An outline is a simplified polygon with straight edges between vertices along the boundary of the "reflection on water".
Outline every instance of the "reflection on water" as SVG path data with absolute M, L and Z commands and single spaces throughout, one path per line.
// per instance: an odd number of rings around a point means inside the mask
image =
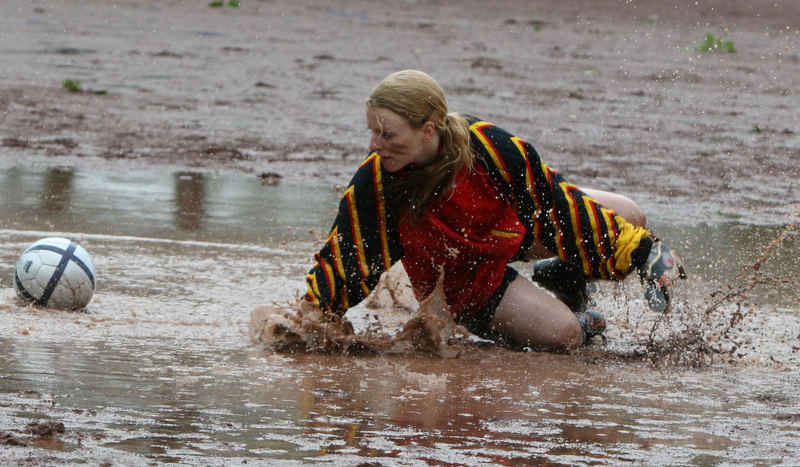
M 45 178 L 39 198 L 40 202 L 38 208 L 41 213 L 53 215 L 67 211 L 70 207 L 72 191 L 73 169 L 67 168 L 52 168 L 45 171 Z
M 182 172 L 172 174 L 153 171 L 128 172 L 78 171 L 66 168 L 54 168 L 43 170 L 15 167 L 0 174 L 0 225 L 18 230 L 73 232 L 213 241 L 260 243 L 293 237 L 295 231 L 304 232 L 307 239 L 309 230 L 325 233 L 332 222 L 339 196 L 331 186 L 297 185 L 263 185 L 254 177 L 250 177 Z
M 699 372 L 681 369 L 655 371 L 642 362 L 596 361 L 586 356 L 525 353 L 494 349 L 476 350 L 458 359 L 273 354 L 249 343 L 246 335 L 250 311 L 259 304 L 290 302 L 304 286 L 304 274 L 312 262 L 309 239 L 317 243 L 332 220 L 339 195 L 331 187 L 265 186 L 248 177 L 191 173 L 47 171 L 16 168 L 0 175 L 0 264 L 6 264 L 0 283 L 0 430 L 29 444 L 27 448 L 0 444 L 0 458 L 21 462 L 32 457 L 52 463 L 121 463 L 241 464 L 254 462 L 413 465 L 648 464 L 711 465 L 733 460 L 749 464 L 792 463 L 800 445 L 797 351 L 797 292 L 793 287 L 762 300 L 789 308 L 760 307 L 757 325 L 770 331 L 744 335 L 755 348 L 777 349 L 772 355 L 786 364 L 778 371 L 765 366 L 721 367 Z M 9 277 L 19 250 L 43 232 L 79 232 L 93 254 L 101 284 L 86 314 L 26 308 L 15 301 Z M 780 232 L 780 226 L 710 224 L 657 227 L 658 233 L 682 251 L 693 275 L 686 288 L 727 280 L 733 272 L 756 260 L 761 249 Z M 765 267 L 786 274 L 798 274 L 798 239 L 794 235 Z M 28 423 L 52 420 L 64 423 L 66 432 L 39 440 L 24 431 Z
M 121 173 L 52 168 L 45 170 L 14 168 L 0 175 L 0 225 L 16 230 L 92 233 L 262 245 L 294 240 L 319 240 L 325 235 L 333 220 L 340 195 L 331 186 L 263 185 L 254 177 L 183 172 L 171 174 L 149 171 Z M 683 256 L 690 274 L 717 286 L 729 281 L 746 266 L 755 263 L 764 249 L 780 232 L 783 226 L 763 226 L 726 222 L 691 225 L 667 225 L 659 223 L 657 213 L 650 213 L 651 227 Z M 800 240 L 793 234 L 766 264 L 764 271 L 786 277 L 800 277 Z M 766 302 L 778 304 L 796 303 L 791 284 L 777 284 L 764 292 Z
M 0 383 L 5 398 L 0 413 L 17 417 L 47 417 L 64 421 L 69 431 L 82 430 L 96 435 L 96 445 L 165 462 L 201 463 L 203 458 L 300 460 L 348 465 L 369 459 L 390 462 L 417 460 L 463 465 L 552 463 L 567 465 L 596 462 L 695 464 L 716 458 L 773 463 L 781 460 L 780 450 L 800 448 L 800 430 L 780 419 L 790 401 L 774 404 L 759 402 L 757 394 L 789 393 L 797 378 L 765 381 L 752 374 L 674 372 L 671 376 L 615 364 L 584 366 L 570 356 L 516 353 L 490 348 L 455 361 L 414 358 L 305 355 L 287 356 L 244 350 L 223 354 L 211 350 L 179 351 L 180 343 L 166 340 L 126 345 L 124 351 L 99 344 L 12 342 L 0 339 L 8 358 L 0 363 L 0 371 L 12 377 Z M 35 401 L 21 402 L 20 391 L 34 390 Z
M 175 225 L 178 230 L 201 230 L 201 223 L 205 218 L 206 190 L 206 176 L 202 174 L 189 172 L 179 172 L 174 175 L 175 183 L 175 212 L 174 221 Z

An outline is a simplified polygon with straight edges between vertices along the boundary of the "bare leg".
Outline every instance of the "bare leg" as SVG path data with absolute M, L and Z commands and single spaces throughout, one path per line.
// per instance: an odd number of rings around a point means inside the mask
M 508 287 L 491 322 L 495 329 L 517 344 L 529 346 L 540 350 L 557 351 L 566 351 L 574 349 L 581 345 L 583 338 L 581 327 L 575 315 L 565 304 L 553 297 L 530 281 L 519 275 Z
M 628 197 L 615 193 L 606 191 L 587 188 L 581 188 L 582 191 L 597 201 L 603 206 L 611 209 L 621 216 L 627 221 L 637 227 L 644 227 L 646 224 L 646 216 L 642 208 Z
M 632 224 L 637 227 L 644 227 L 646 224 L 646 216 L 641 207 L 629 198 L 619 194 L 607 191 L 587 188 L 581 188 L 582 191 L 597 201 L 603 206 L 609 208 Z M 534 244 L 525 256 L 525 260 L 533 260 L 546 258 L 555 256 L 555 253 L 539 244 Z
M 544 290 L 528 280 L 518 276 L 508 287 L 491 322 L 494 328 L 502 333 L 515 343 L 543 350 L 556 351 L 567 351 L 579 347 L 583 341 L 583 332 L 576 316 L 565 303 L 553 297 Z M 597 201 L 603 206 L 611 209 L 637 227 L 646 225 L 646 215 L 639 205 L 623 195 L 601 190 L 582 188 L 582 191 Z M 556 254 L 539 244 L 534 244 L 525 256 L 526 261 L 552 257 Z

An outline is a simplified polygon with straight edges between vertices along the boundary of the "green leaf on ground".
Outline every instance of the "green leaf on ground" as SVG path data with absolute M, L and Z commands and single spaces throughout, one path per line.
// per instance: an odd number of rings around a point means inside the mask
M 70 92 L 82 92 L 81 82 L 77 80 L 67 79 L 62 82 L 62 88 Z

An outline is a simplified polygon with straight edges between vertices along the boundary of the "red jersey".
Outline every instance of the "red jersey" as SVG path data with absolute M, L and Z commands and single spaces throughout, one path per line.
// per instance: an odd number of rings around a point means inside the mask
M 446 300 L 453 313 L 471 315 L 480 309 L 489 299 L 502 281 L 507 265 L 519 251 L 526 231 L 509 202 L 505 199 L 499 186 L 482 169 L 458 175 L 453 187 L 446 195 L 434 199 L 418 223 L 400 222 L 399 227 L 399 236 L 405 255 L 401 260 L 419 300 L 433 291 L 441 270 L 444 274 L 443 286 Z

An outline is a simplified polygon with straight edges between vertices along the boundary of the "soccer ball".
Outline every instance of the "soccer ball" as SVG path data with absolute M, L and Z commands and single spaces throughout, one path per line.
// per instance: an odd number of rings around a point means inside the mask
M 92 298 L 96 283 L 96 272 L 90 255 L 84 248 L 66 238 L 54 237 L 39 240 L 29 246 L 24 250 L 15 266 L 14 283 L 18 296 L 39 305 L 57 308 L 79 309 L 85 307 Z

